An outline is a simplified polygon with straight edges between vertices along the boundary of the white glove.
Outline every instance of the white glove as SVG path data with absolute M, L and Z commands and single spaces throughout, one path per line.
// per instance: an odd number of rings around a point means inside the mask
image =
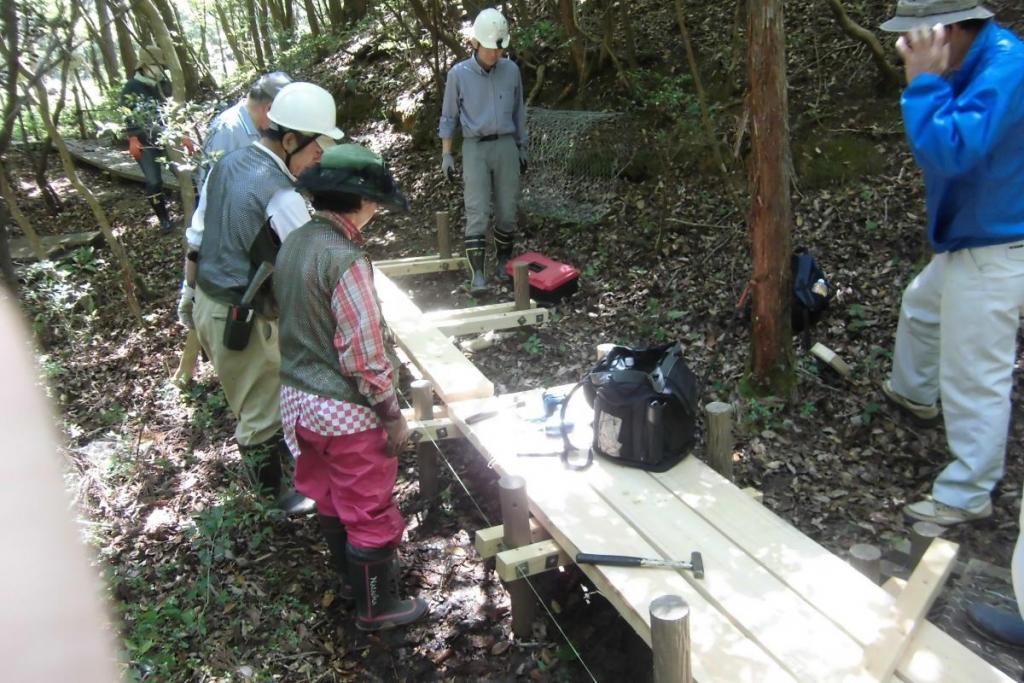
M 193 317 L 193 308 L 195 300 L 195 289 L 182 282 L 181 297 L 179 301 L 177 310 L 179 323 L 189 329 L 195 329 Z
M 454 158 L 451 152 L 443 153 L 442 159 L 441 170 L 447 180 L 451 180 L 451 179 L 455 172 L 454 163 Z

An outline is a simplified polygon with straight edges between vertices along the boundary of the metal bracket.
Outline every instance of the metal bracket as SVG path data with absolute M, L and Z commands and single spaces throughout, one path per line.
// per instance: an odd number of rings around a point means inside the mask
M 517 323 L 521 326 L 523 326 L 526 324 L 527 320 L 525 316 L 521 316 L 517 319 Z

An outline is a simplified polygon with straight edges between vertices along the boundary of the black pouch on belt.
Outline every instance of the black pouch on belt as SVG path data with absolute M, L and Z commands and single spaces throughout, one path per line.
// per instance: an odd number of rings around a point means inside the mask
M 241 351 L 247 347 L 255 319 L 253 307 L 237 304 L 229 307 L 224 329 L 223 344 L 228 350 Z

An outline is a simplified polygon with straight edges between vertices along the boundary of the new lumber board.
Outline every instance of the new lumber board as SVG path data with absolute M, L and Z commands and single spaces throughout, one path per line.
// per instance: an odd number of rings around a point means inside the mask
M 454 309 L 446 309 L 424 312 L 424 315 L 434 323 L 470 318 L 488 314 L 495 314 L 515 310 L 515 302 L 510 301 L 485 305 Z M 532 307 L 536 307 L 536 302 L 531 301 Z
M 496 556 L 495 570 L 501 580 L 507 582 L 542 573 L 573 564 L 572 560 L 552 539 L 548 539 L 535 542 L 525 546 L 501 551 Z
M 468 263 L 466 257 L 458 257 L 442 258 L 438 255 L 425 256 L 376 261 L 373 266 L 390 277 L 395 277 L 441 272 L 464 269 Z
M 864 648 L 826 616 L 805 602 L 802 597 L 769 572 L 646 472 L 596 459 L 585 476 L 592 488 L 635 528 L 640 529 L 649 542 L 659 551 L 658 557 L 686 560 L 694 550 L 702 552 L 706 575 L 700 581 L 684 570 L 681 575 L 704 597 L 769 652 L 798 679 L 803 681 L 855 683 L 883 680 L 867 671 L 864 660 Z
M 516 310 L 486 314 L 474 317 L 467 317 L 449 320 L 438 320 L 434 322 L 441 333 L 450 336 L 461 336 L 497 330 L 503 330 L 527 326 L 541 325 L 549 319 L 549 311 L 544 308 L 534 308 L 523 310 Z
M 895 598 L 852 567 L 763 506 L 757 503 L 692 455 L 666 473 L 654 475 L 661 483 L 744 550 L 821 612 L 829 617 L 864 646 L 872 642 L 879 630 L 896 618 Z M 1011 679 L 926 620 L 919 625 L 917 634 L 900 660 L 897 671 L 901 679 L 915 683 L 1010 683 Z
M 865 647 L 865 658 L 868 670 L 880 681 L 888 680 L 895 669 L 901 656 L 907 649 L 919 625 L 923 621 L 953 569 L 959 546 L 944 539 L 938 538 L 933 541 L 916 567 L 905 587 L 896 598 L 895 607 L 897 618 L 895 622 L 880 630 L 874 642 Z
M 502 524 L 482 529 L 476 530 L 474 545 L 481 558 L 489 558 L 506 549 L 504 545 L 504 528 Z M 531 543 L 549 539 L 551 535 L 531 516 L 530 521 Z
M 434 383 L 434 391 L 446 403 L 462 400 L 493 396 L 493 383 L 447 339 L 422 313 L 401 288 L 380 271 L 375 270 L 374 282 L 384 317 L 402 349 L 422 372 L 424 377 Z
M 65 143 L 71 155 L 78 161 L 98 168 L 120 178 L 141 183 L 145 182 L 144 176 L 136 161 L 124 150 L 115 149 L 102 141 L 92 140 L 65 139 Z M 179 186 L 176 176 L 165 167 L 161 170 L 165 188 L 178 191 Z
M 449 415 L 492 467 L 502 474 L 524 476 L 531 510 L 558 545 L 571 557 L 581 550 L 592 552 L 598 547 L 604 553 L 654 557 L 658 551 L 587 484 L 583 473 L 564 470 L 557 458 L 519 458 L 517 452 L 542 451 L 549 440 L 540 429 L 527 431 L 517 417 L 513 394 L 499 397 L 449 404 Z M 680 595 L 690 605 L 693 666 L 695 677 L 701 682 L 754 683 L 797 680 L 696 590 L 677 571 L 586 565 L 580 567 L 641 637 L 650 645 L 649 604 L 654 598 L 669 594 Z M 496 410 L 497 414 L 492 418 L 468 424 L 464 420 L 471 415 Z M 539 404 L 541 390 L 519 394 L 528 404 Z

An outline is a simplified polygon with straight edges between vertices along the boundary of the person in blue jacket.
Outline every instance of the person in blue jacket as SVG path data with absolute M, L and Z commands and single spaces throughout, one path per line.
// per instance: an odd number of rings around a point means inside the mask
M 992 513 L 991 492 L 1004 473 L 1016 340 L 1024 297 L 1024 42 L 992 19 L 993 13 L 974 0 L 899 0 L 896 15 L 881 28 L 902 34 L 896 46 L 903 59 L 908 83 L 901 100 L 906 133 L 913 154 L 924 173 L 928 220 L 927 233 L 935 255 L 904 291 L 895 342 L 892 373 L 882 386 L 887 398 L 913 417 L 926 421 L 944 420 L 952 460 L 934 481 L 931 497 L 905 506 L 906 516 L 947 526 L 989 517 Z M 1024 598 L 1024 547 L 1018 538 L 1013 570 L 1017 595 Z M 1005 626 L 1024 644 L 1024 624 L 1016 613 Z M 980 627 L 998 625 L 981 615 Z

